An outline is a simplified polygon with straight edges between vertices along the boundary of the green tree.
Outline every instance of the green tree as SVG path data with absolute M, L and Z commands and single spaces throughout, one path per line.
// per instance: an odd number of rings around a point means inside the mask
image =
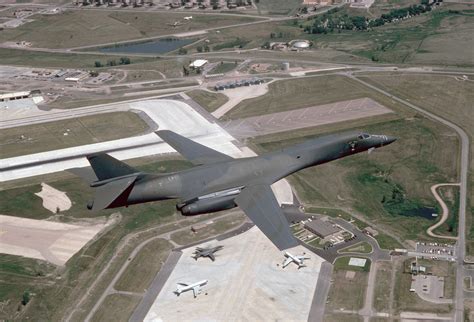
M 26 290 L 23 294 L 22 298 L 22 302 L 20 302 L 24 305 L 28 304 L 28 303 L 30 300 L 30 293 L 27 291 Z
M 181 48 L 178 50 L 178 54 L 183 55 L 187 54 L 187 50 L 185 48 Z
M 199 53 L 201 53 L 203 51 L 203 47 L 201 46 L 197 46 L 197 48 L 196 48 Z
M 103 67 L 102 63 L 99 61 L 95 61 L 94 66 L 97 68 Z
M 119 64 L 122 65 L 126 65 L 131 63 L 130 58 L 126 57 L 121 57 L 120 60 Z

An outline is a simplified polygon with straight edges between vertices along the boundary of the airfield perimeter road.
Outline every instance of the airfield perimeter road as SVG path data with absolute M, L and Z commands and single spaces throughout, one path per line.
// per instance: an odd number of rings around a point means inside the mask
M 441 206 L 442 210 L 442 216 L 440 220 L 432 226 L 427 229 L 427 234 L 433 237 L 439 238 L 443 238 L 448 239 L 457 240 L 457 237 L 449 236 L 445 236 L 434 233 L 433 232 L 433 231 L 444 223 L 448 218 L 449 212 L 448 208 L 446 204 L 437 192 L 437 188 L 439 187 L 448 186 L 459 186 L 459 184 L 444 183 L 442 184 L 438 184 L 434 185 L 431 187 L 431 191 L 437 201 Z
M 464 277 L 465 275 L 464 262 L 466 247 L 466 220 L 467 188 L 469 161 L 469 137 L 461 127 L 451 122 L 421 108 L 384 90 L 377 87 L 358 78 L 351 73 L 345 73 L 345 75 L 356 81 L 409 107 L 432 119 L 441 123 L 456 131 L 461 140 L 460 175 L 460 190 L 459 211 L 458 234 L 458 239 L 456 245 L 457 264 L 456 275 L 455 300 L 454 321 L 458 322 L 462 322 L 464 318 Z

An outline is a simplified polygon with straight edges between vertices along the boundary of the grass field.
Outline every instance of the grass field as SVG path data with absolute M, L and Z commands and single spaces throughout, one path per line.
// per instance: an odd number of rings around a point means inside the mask
M 156 239 L 146 244 L 132 261 L 124 273 L 114 286 L 115 290 L 141 293 L 145 292 L 148 287 L 157 273 L 161 268 L 162 263 L 164 263 L 172 248 L 172 245 L 167 241 L 163 239 Z
M 211 32 L 207 34 L 208 45 L 212 51 L 229 50 L 235 47 L 242 46 L 243 49 L 256 48 L 260 48 L 266 41 L 289 41 L 299 37 L 301 33 L 300 29 L 292 23 L 286 21 L 284 22 L 272 22 L 246 26 L 242 26 L 238 28 L 229 28 L 221 30 L 219 33 L 215 32 Z M 201 44 L 195 44 L 197 45 L 191 46 L 193 51 L 196 51 Z M 271 38 L 272 33 L 276 34 L 277 38 Z M 252 58 L 256 58 L 254 55 Z
M 409 100 L 413 103 L 454 123 L 463 128 L 469 137 L 470 141 L 470 151 L 474 151 L 474 113 L 472 113 L 472 101 L 474 101 L 474 86 L 472 81 L 467 81 L 460 77 L 436 75 L 408 75 L 390 74 L 382 73 L 380 74 L 366 75 L 361 78 L 375 85 L 384 89 L 393 94 Z M 471 216 L 467 216 L 467 229 L 468 235 L 466 239 L 468 255 L 474 256 L 474 224 Z M 467 213 L 473 209 L 472 198 L 468 197 L 472 195 L 472 184 L 469 184 L 468 189 Z M 474 167 L 474 160 L 471 156 L 470 161 L 470 169 L 471 177 Z M 458 162 L 453 157 L 451 162 Z M 454 178 L 452 182 L 458 182 Z
M 339 314 L 335 313 L 327 313 L 327 310 L 324 316 L 324 322 L 361 322 L 363 321 L 363 317 L 359 315 L 342 313 Z
M 224 94 L 211 92 L 202 90 L 194 90 L 186 93 L 189 96 L 200 105 L 204 108 L 210 113 L 216 110 L 221 106 L 229 100 Z
M 52 273 L 56 268 L 55 266 L 47 262 L 39 260 L 34 259 L 15 256 L 4 254 L 0 254 L 0 274 L 8 274 L 24 276 L 37 277 L 43 277 Z M 2 299 L 0 296 L 0 302 Z
M 409 63 L 441 65 L 473 66 L 472 56 L 469 47 L 464 44 L 470 40 L 470 35 L 474 22 L 474 16 L 472 12 L 472 5 L 444 4 L 441 8 L 420 16 L 396 23 L 391 23 L 381 27 L 377 27 L 368 32 L 346 31 L 339 33 L 335 32 L 326 34 L 306 35 L 306 38 L 314 41 L 316 49 L 332 49 L 342 52 L 346 52 L 384 63 Z M 353 9 L 349 14 L 355 14 Z M 309 22 L 302 21 L 303 25 Z
M 308 105 L 312 97 L 308 94 L 302 93 L 293 97 L 293 101 L 287 100 L 279 93 L 299 86 L 306 87 L 303 81 L 317 88 L 316 84 L 330 84 L 325 89 L 323 99 L 345 99 L 358 95 L 372 97 L 396 112 L 390 120 L 376 118 L 364 120 L 355 129 L 364 130 L 370 133 L 381 133 L 396 136 L 398 141 L 371 154 L 360 154 L 301 171 L 289 178 L 305 207 L 321 207 L 349 209 L 367 217 L 369 222 L 397 235 L 402 239 L 412 239 L 425 238 L 425 229 L 434 223 L 433 219 L 414 216 L 411 210 L 424 206 L 437 207 L 430 190 L 431 185 L 441 182 L 455 182 L 457 175 L 457 164 L 452 156 L 458 154 L 458 139 L 451 130 L 413 113 L 388 99 L 375 96 L 366 89 L 355 85 L 342 77 L 331 76 L 271 83 L 279 86 L 279 91 L 273 88 L 265 99 L 259 98 L 242 103 L 247 107 L 234 110 L 238 117 L 260 112 L 255 106 L 262 108 L 271 106 L 273 111 Z M 308 139 L 324 132 L 317 127 L 312 129 L 308 129 L 256 138 L 253 142 L 260 151 L 273 150 Z M 355 124 L 350 122 L 342 124 L 336 124 L 324 130 L 330 132 L 354 129 Z M 380 235 L 378 239 L 384 247 L 390 247 L 394 243 Z M 394 190 L 399 192 L 404 196 L 397 202 L 393 202 Z M 321 99 L 312 90 L 311 94 L 318 105 Z M 344 92 L 338 91 L 344 87 Z
M 95 61 L 100 61 L 105 62 L 109 60 L 117 59 L 117 56 L 105 55 L 67 53 L 58 53 L 42 51 L 22 50 L 16 49 L 0 48 L 0 60 L 3 65 L 29 66 L 39 68 L 81 68 L 90 69 L 94 68 Z M 133 57 L 131 60 L 131 65 L 126 66 L 136 66 L 133 64 L 143 62 L 154 61 L 154 58 L 148 57 Z
M 328 296 L 328 304 L 326 304 L 326 312 L 330 312 L 334 310 L 338 310 L 342 308 L 346 310 L 358 310 L 362 308 L 365 300 L 365 295 L 367 284 L 368 273 L 366 272 L 355 271 L 351 268 L 349 271 L 354 271 L 354 277 L 350 278 L 346 277 L 347 270 L 336 270 L 332 277 L 333 282 L 330 288 Z
M 457 187 L 448 186 L 438 188 L 438 192 L 441 196 L 443 200 L 446 204 L 448 208 L 449 214 L 448 218 L 444 224 L 434 230 L 434 233 L 447 236 L 458 236 L 458 223 L 459 201 L 459 188 Z
M 394 295 L 394 307 L 398 313 L 404 311 L 439 313 L 447 313 L 452 310 L 452 306 L 447 304 L 436 304 L 422 300 L 416 293 L 409 291 L 411 284 L 411 275 L 409 272 L 409 267 L 413 259 L 409 259 L 404 262 L 400 262 L 397 267 L 395 288 Z
M 121 321 L 125 322 L 128 321 L 134 309 L 139 303 L 141 299 L 139 297 L 120 294 L 111 294 L 106 297 L 103 303 L 96 312 L 90 321 L 99 322 L 108 321 L 113 322 L 117 322 Z
M 306 210 L 307 212 L 312 213 L 326 215 L 336 218 L 341 218 L 347 221 L 352 223 L 354 225 L 360 230 L 362 230 L 368 226 L 369 225 L 364 222 L 359 220 L 345 211 L 341 209 L 333 208 L 308 207 Z
M 351 270 L 349 271 L 364 272 L 369 272 L 371 263 L 370 259 L 367 259 L 367 260 L 364 267 L 353 266 L 348 264 L 350 260 L 351 256 L 344 256 L 346 257 L 342 257 L 338 258 L 334 264 L 334 270 L 337 271 L 346 271 Z
M 337 75 L 330 75 L 278 81 L 269 84 L 269 91 L 264 95 L 251 99 L 244 100 L 232 109 L 225 117 L 235 119 L 278 112 L 331 103 L 347 100 L 369 97 L 390 108 L 396 108 L 400 105 L 394 103 L 390 100 L 377 94 L 358 83 L 346 77 Z
M 208 73 L 213 74 L 217 74 L 226 73 L 234 69 L 237 65 L 235 62 L 226 62 L 222 61 Z
M 390 236 L 379 232 L 379 234 L 378 235 L 374 237 L 377 241 L 381 249 L 392 250 L 396 248 L 403 248 L 403 245 L 402 245 L 396 240 Z
M 257 19 L 244 16 L 210 15 L 197 15 L 190 21 L 183 21 L 185 13 L 132 12 L 128 11 L 120 12 L 115 11 L 71 10 L 57 15 L 37 15 L 33 16 L 34 21 L 13 29 L 4 30 L 0 35 L 0 42 L 9 41 L 31 41 L 35 47 L 46 48 L 66 48 L 84 46 L 90 46 L 107 43 L 178 33 L 182 33 L 206 28 L 211 24 L 215 27 L 255 21 Z M 171 25 L 176 21 L 180 21 L 182 25 L 176 28 Z M 44 37 L 45 33 L 49 37 Z
M 365 242 L 361 242 L 356 244 L 340 250 L 339 253 L 353 253 L 351 252 L 363 253 L 367 254 L 372 252 L 372 246 L 369 244 Z
M 144 133 L 148 130 L 148 126 L 137 114 L 129 112 L 116 112 L 89 116 L 72 119 L 5 129 L 0 130 L 0 135 L 2 139 L 0 146 L 0 158 L 5 158 L 47 151 L 64 148 L 95 143 L 122 138 L 134 136 Z
M 374 309 L 378 312 L 388 312 L 390 304 L 389 302 L 390 296 L 391 284 L 393 267 L 391 262 L 385 262 L 381 261 L 377 263 L 377 270 L 376 277 L 374 294 L 373 303 Z
M 296 8 L 297 10 L 301 5 L 303 0 L 260 0 L 256 2 L 259 14 L 274 15 L 290 15 L 296 12 Z

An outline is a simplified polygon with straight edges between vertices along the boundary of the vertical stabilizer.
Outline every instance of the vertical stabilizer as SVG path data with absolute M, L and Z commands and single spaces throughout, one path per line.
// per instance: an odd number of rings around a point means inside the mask
M 131 174 L 138 173 L 139 171 L 116 159 L 105 153 L 101 153 L 88 156 L 87 157 L 96 176 L 100 181 L 123 176 Z

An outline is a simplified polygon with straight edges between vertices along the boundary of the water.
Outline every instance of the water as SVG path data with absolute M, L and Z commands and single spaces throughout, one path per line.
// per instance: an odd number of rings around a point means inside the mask
M 436 208 L 428 207 L 418 207 L 420 208 L 415 208 L 404 212 L 403 215 L 410 216 L 417 216 L 422 217 L 428 219 L 436 219 L 437 217 L 431 215 L 436 214 L 437 214 L 437 210 Z
M 147 42 L 133 43 L 126 43 L 110 47 L 104 47 L 99 49 L 100 52 L 109 53 L 126 53 L 149 54 L 161 54 L 166 53 L 172 51 L 189 44 L 195 41 L 194 39 L 179 39 L 173 38 L 171 39 L 161 39 Z

